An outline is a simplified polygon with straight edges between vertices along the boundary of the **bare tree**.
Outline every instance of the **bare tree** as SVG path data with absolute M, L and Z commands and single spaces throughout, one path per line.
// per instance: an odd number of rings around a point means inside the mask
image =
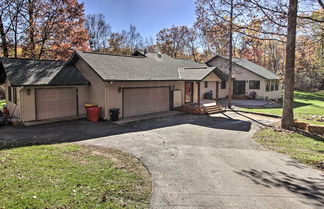
M 90 48 L 95 51 L 101 51 L 106 48 L 107 48 L 108 39 L 111 33 L 111 29 L 110 25 L 106 23 L 104 14 L 99 13 L 101 14 L 94 14 L 88 15 L 86 16 L 85 27 L 88 31 L 89 37 Z

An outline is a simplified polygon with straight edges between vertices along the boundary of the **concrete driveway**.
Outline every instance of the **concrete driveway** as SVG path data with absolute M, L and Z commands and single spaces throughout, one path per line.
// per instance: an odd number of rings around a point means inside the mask
M 324 203 L 324 178 L 323 173 L 300 164 L 284 155 L 265 150 L 250 138 L 260 126 L 258 122 L 269 123 L 268 119 L 258 116 L 255 121 L 232 112 L 223 115 L 219 114 L 213 117 L 184 115 L 139 122 L 132 124 L 133 129 L 140 127 L 140 131 L 131 132 L 83 141 L 78 143 L 119 149 L 123 151 L 131 153 L 140 159 L 148 168 L 153 176 L 153 191 L 151 203 L 152 208 L 277 208 L 321 208 Z
M 91 123 L 83 120 L 23 128 L 15 128 L 9 127 L 0 129 L 0 143 L 10 143 L 15 142 L 20 144 L 49 143 L 54 143 L 66 141 L 118 149 L 133 154 L 145 164 L 152 174 L 153 178 L 153 190 L 151 202 L 152 208 L 274 208 L 321 208 L 324 204 L 324 179 L 323 172 L 304 166 L 284 155 L 265 150 L 250 137 L 263 124 L 274 122 L 262 116 L 242 115 L 231 112 L 210 116 L 181 115 L 148 120 L 121 125 L 115 125 L 107 122 L 97 123 Z

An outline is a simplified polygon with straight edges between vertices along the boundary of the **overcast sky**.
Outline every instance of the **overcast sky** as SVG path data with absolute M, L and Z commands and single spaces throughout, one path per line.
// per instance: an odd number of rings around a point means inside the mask
M 117 32 L 121 31 L 123 29 L 128 30 L 130 24 L 134 24 L 143 37 L 148 37 L 152 36 L 155 40 L 155 35 L 160 29 L 174 25 L 183 25 L 192 26 L 195 20 L 195 9 L 194 0 L 79 0 L 85 3 L 85 8 L 86 14 L 90 14 L 101 13 L 105 15 L 107 23 L 112 27 L 112 31 Z

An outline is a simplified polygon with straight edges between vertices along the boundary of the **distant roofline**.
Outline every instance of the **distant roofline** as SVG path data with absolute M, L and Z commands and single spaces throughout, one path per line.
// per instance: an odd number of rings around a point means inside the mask
M 28 58 L 24 58 L 16 57 L 18 58 L 12 57 L 0 57 L 0 61 L 6 59 L 10 59 L 14 60 L 12 59 L 26 60 L 41 61 L 45 61 L 60 62 L 65 62 L 64 60 L 60 60 L 42 59 Z
M 147 58 L 143 56 L 138 56 L 124 55 L 108 54 L 100 52 L 90 52 L 80 51 L 76 51 L 76 53 L 80 53 L 93 54 L 98 55 L 113 56 L 121 57 L 134 58 Z

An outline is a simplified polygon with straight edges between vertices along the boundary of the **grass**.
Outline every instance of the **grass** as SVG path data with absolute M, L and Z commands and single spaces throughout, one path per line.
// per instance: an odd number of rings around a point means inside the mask
M 150 175 L 146 169 L 138 160 L 131 156 L 114 150 L 107 149 L 103 150 L 95 147 L 86 147 L 73 144 L 60 144 L 58 145 L 47 145 L 5 149 L 0 151 L 0 208 L 148 208 L 149 206 L 151 187 L 151 180 Z
M 294 115 L 297 120 L 314 124 L 323 125 L 324 125 L 324 122 L 317 121 L 316 119 L 309 119 L 310 117 L 309 116 L 317 115 L 320 116 L 324 116 L 324 91 L 318 92 L 311 92 L 295 91 L 294 110 Z M 282 113 L 282 107 L 278 107 L 280 108 L 262 108 L 258 109 L 242 108 L 240 109 L 243 110 L 252 112 L 265 113 L 277 115 L 281 115 Z
M 2 107 L 6 105 L 6 101 L 4 100 L 0 100 L 0 109 L 2 109 Z
M 270 128 L 260 129 L 254 136 L 254 139 L 261 144 L 266 147 L 270 149 L 278 152 L 287 154 L 302 163 L 307 164 L 314 167 L 318 167 L 320 162 L 324 162 L 324 139 L 315 139 L 297 133 L 291 132 L 279 132 L 274 130 Z

